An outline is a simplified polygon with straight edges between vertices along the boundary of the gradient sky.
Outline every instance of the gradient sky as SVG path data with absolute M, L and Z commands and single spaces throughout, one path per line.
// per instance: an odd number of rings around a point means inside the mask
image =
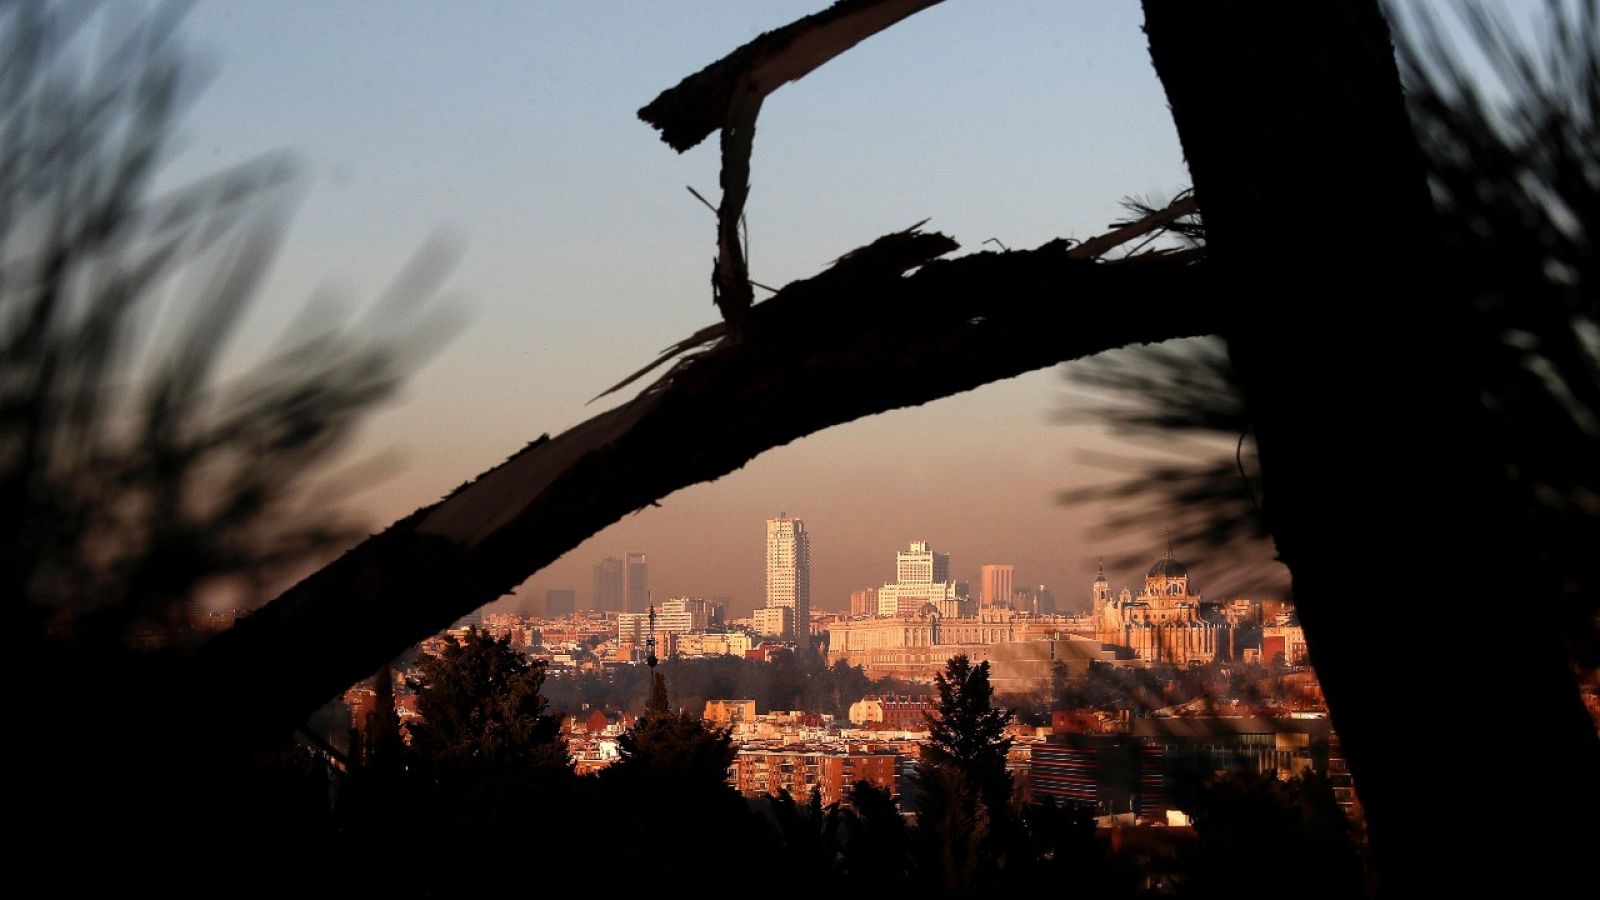
M 200 3 L 189 16 L 187 35 L 212 77 L 184 124 L 174 175 L 184 178 L 273 149 L 292 150 L 301 165 L 300 206 L 249 333 L 270 336 L 316 291 L 331 290 L 358 302 L 372 299 L 428 238 L 444 234 L 464 247 L 446 291 L 467 324 L 364 435 L 359 453 L 398 452 L 405 470 L 356 499 L 377 526 L 435 499 L 543 432 L 557 433 L 595 412 L 584 402 L 674 340 L 715 319 L 707 282 L 714 250 L 714 218 L 683 187 L 715 197 L 715 141 L 678 156 L 634 112 L 663 89 L 759 33 L 824 6 L 824 2 L 559 3 L 274 1 Z M 924 218 L 974 251 L 990 236 L 1016 247 L 1103 231 L 1125 195 L 1171 196 L 1187 179 L 1163 95 L 1147 61 L 1136 2 L 956 2 L 914 16 L 768 99 L 758 125 L 749 213 L 753 278 L 774 285 L 812 274 L 845 251 Z M 1059 490 L 1109 478 L 1080 453 L 1117 447 L 1094 428 L 1053 421 L 1067 401 L 1061 371 L 1043 371 L 924 407 L 839 427 L 770 453 L 720 482 L 683 491 L 601 533 L 526 583 L 509 605 L 541 609 L 545 588 L 574 587 L 587 598 L 592 564 L 601 556 L 649 552 L 653 595 L 731 596 L 739 613 L 761 600 L 763 519 L 786 510 L 813 531 L 813 605 L 840 609 L 851 590 L 891 578 L 894 552 L 916 538 L 949 552 L 957 577 L 973 578 L 982 563 L 1015 563 L 1017 584 L 1049 584 L 1063 600 L 1085 602 L 1097 557 L 1144 547 L 1158 556 L 1160 534 L 1108 534 L 1101 509 L 1067 509 L 1054 500 Z M 1114 587 L 1143 574 L 1114 571 Z M 1192 560 L 1203 590 L 1207 560 Z

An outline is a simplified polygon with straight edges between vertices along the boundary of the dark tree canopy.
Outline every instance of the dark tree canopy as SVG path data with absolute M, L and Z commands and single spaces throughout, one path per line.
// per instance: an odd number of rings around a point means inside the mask
M 418 683 L 418 709 L 423 722 L 410 726 L 417 754 L 441 764 L 498 767 L 517 765 L 539 766 L 567 764 L 565 747 L 560 737 L 558 720 L 546 713 L 547 703 L 542 693 L 546 666 L 511 647 L 509 636 L 497 639 L 487 632 L 473 628 L 457 643 L 450 643 L 439 656 L 425 656 L 420 663 L 421 674 Z
M 764 873 L 774 851 L 769 833 L 726 778 L 736 752 L 728 731 L 710 727 L 695 714 L 671 711 L 664 679 L 657 672 L 648 711 L 619 740 L 619 759 L 604 769 L 592 784 L 605 806 L 602 827 L 611 848 L 624 848 L 636 867 L 666 881 L 689 881 L 705 877 L 705 857 L 712 844 L 727 870 L 747 872 L 752 878 Z
M 844 816 L 842 850 L 838 866 L 841 874 L 853 884 L 865 888 L 890 888 L 903 886 L 906 878 L 908 854 L 911 844 L 907 826 L 893 797 L 889 792 L 866 781 L 857 781 L 851 788 L 849 813 Z
M 1010 719 L 1010 711 L 994 706 L 988 661 L 973 666 L 965 654 L 951 657 L 944 672 L 934 675 L 937 698 L 936 712 L 928 715 L 930 735 L 921 752 L 924 765 L 952 767 L 974 784 L 989 786 L 1006 779 L 1005 761 L 1013 740 L 1005 736 L 1005 728 Z
M 352 746 L 350 756 L 353 761 L 387 771 L 395 770 L 402 765 L 404 750 L 401 728 L 395 701 L 393 668 L 386 665 L 373 677 L 374 693 L 374 707 L 367 717 L 365 733 L 361 737 L 361 747 Z
M 669 713 L 670 705 L 664 673 L 657 671 L 651 666 L 651 688 L 649 697 L 646 704 L 646 714 L 655 717 L 662 716 Z
M 916 782 L 920 806 L 915 855 L 919 876 L 927 886 L 949 893 L 961 894 L 1015 885 L 1023 875 L 1031 849 L 1021 821 L 1012 808 L 1011 778 L 1005 766 L 1012 740 L 1004 735 L 1011 711 L 994 706 L 987 660 L 974 666 L 965 654 L 950 658 L 944 671 L 935 675 L 936 711 L 928 716 L 930 735 L 922 747 Z
M 713 791 L 726 788 L 726 775 L 735 753 L 729 732 L 709 726 L 691 712 L 671 712 L 664 674 L 654 672 L 646 714 L 619 741 L 619 761 L 606 770 L 609 777 L 623 780 L 643 778 L 656 782 L 660 786 L 696 786 Z

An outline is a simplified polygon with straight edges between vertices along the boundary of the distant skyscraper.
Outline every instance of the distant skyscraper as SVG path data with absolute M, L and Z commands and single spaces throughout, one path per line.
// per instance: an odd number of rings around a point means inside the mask
M 645 553 L 627 553 L 626 568 L 626 612 L 645 613 L 650 603 L 647 557 Z
M 982 566 L 980 572 L 980 600 L 982 608 L 989 608 L 997 606 L 1008 607 L 1013 594 L 1013 574 L 1014 566 L 1010 564 L 991 564 Z
M 553 589 L 546 592 L 546 617 L 553 618 L 573 615 L 576 610 L 576 591 L 572 589 Z
M 624 564 L 622 559 L 607 556 L 594 566 L 594 585 L 591 608 L 596 611 L 612 613 L 623 611 Z
M 908 551 L 897 552 L 897 582 L 901 584 L 926 584 L 949 582 L 949 554 L 932 551 L 926 541 L 912 541 Z
M 896 581 L 882 586 L 877 592 L 877 614 L 882 616 L 915 615 L 931 604 L 943 616 L 961 615 L 961 602 L 949 577 L 949 554 L 932 550 L 926 541 L 914 541 L 909 544 L 909 549 L 896 553 Z
M 809 636 L 810 592 L 810 542 L 803 521 L 789 517 L 786 513 L 766 522 L 766 608 L 787 607 L 794 611 L 794 636 L 802 645 Z

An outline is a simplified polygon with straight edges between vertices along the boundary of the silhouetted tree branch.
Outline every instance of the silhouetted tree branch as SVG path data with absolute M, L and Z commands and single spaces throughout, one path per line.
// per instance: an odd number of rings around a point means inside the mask
M 1099 262 L 1071 258 L 1064 240 L 1032 250 L 935 259 L 955 246 L 941 235 L 908 232 L 892 235 L 841 258 L 830 271 L 796 282 L 753 308 L 740 341 L 721 341 L 722 325 L 708 329 L 676 348 L 696 347 L 639 396 L 554 438 L 542 438 L 443 500 L 402 520 L 275 600 L 208 646 L 197 683 L 250 685 L 261 727 L 293 720 L 398 651 L 496 598 L 609 523 L 681 487 L 732 472 L 759 453 L 837 423 L 958 393 L 985 383 L 1107 348 L 1211 331 L 1207 307 L 1190 300 L 1205 292 L 1206 265 L 1180 258 Z M 273 671 L 269 662 L 287 654 L 301 662 L 293 672 Z

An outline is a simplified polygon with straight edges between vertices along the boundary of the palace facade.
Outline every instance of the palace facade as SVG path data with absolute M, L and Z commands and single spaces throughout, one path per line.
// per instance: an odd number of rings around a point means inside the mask
M 1233 629 L 1221 608 L 1193 591 L 1187 567 L 1173 558 L 1169 546 L 1165 556 L 1154 563 L 1147 572 L 1143 591 L 1136 595 L 1125 587 L 1114 599 L 1102 568 L 1094 582 L 1092 615 L 1096 628 L 1095 637 L 1101 642 L 1129 649 L 1137 658 L 1153 663 L 1158 662 L 1180 667 L 1231 656 Z

